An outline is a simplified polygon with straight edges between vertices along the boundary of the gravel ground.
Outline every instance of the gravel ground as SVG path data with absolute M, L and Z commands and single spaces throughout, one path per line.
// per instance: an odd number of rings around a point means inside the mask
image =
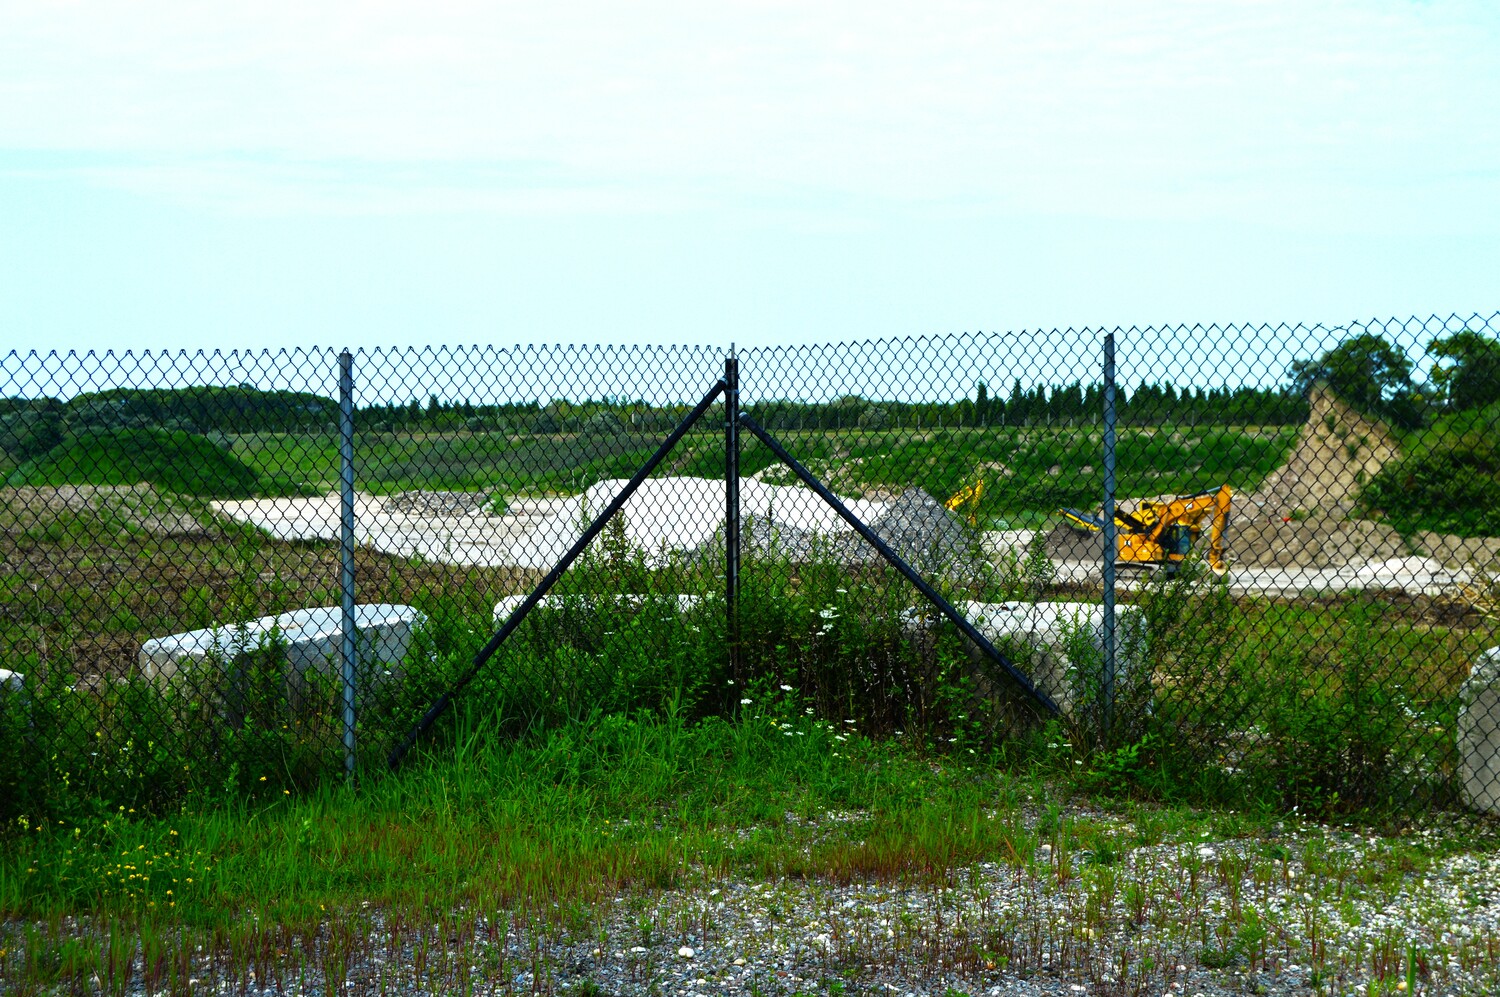
M 313 936 L 289 937 L 250 962 L 202 956 L 191 993 L 354 994 L 542 993 L 649 995 L 881 994 L 886 995 L 1165 995 L 1171 997 L 1238 995 L 1492 995 L 1500 991 L 1500 857 L 1491 852 L 1436 853 L 1440 829 L 1393 840 L 1336 828 L 1299 825 L 1263 837 L 1166 843 L 1102 854 L 1062 854 L 1045 842 L 1021 862 L 986 862 L 941 876 L 918 876 L 904 882 L 751 881 L 690 870 L 679 889 L 603 898 L 590 909 L 548 906 L 525 914 L 458 912 L 400 925 L 375 910 L 353 912 Z M 860 815 L 830 813 L 811 823 L 788 814 L 788 823 L 836 834 Z M 1120 818 L 1090 813 L 1088 820 L 1129 830 Z M 124 992 L 149 992 L 137 983 Z

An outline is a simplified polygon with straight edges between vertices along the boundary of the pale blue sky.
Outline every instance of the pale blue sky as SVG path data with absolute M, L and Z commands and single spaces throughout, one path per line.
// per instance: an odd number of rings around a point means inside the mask
M 0 342 L 17 349 L 150 349 L 545 342 L 775 344 L 969 332 L 1161 323 L 1314 322 L 1496 311 L 1500 294 L 1500 3 L 1435 0 L 911 3 L 703 2 L 394 3 L 0 2 Z

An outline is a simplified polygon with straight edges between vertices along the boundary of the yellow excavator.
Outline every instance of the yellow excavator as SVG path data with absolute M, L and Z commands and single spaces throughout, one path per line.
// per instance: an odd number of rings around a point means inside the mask
M 965 510 L 968 521 L 971 526 L 977 525 L 979 505 L 984 491 L 984 483 L 983 478 L 978 478 L 971 484 L 964 486 L 947 499 L 944 503 L 945 508 L 954 512 Z
M 1225 570 L 1224 545 L 1232 499 L 1232 489 L 1227 484 L 1215 489 L 1179 497 L 1163 502 L 1144 499 L 1134 514 L 1116 510 L 1114 518 L 1117 530 L 1117 561 L 1124 565 L 1148 567 L 1157 566 L 1176 571 L 1201 535 L 1205 520 L 1211 516 L 1209 545 L 1204 558 L 1212 570 L 1222 574 Z M 1060 512 L 1074 524 L 1091 532 L 1103 531 L 1105 523 L 1098 516 L 1065 507 Z

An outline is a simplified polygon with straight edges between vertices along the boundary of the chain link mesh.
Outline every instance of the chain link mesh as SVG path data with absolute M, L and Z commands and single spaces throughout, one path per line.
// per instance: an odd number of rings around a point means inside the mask
M 637 709 L 724 716 L 779 698 L 869 733 L 1074 747 L 1102 774 L 1255 796 L 1305 808 L 1468 804 L 1500 812 L 1500 339 L 1500 315 L 1341 326 L 1203 326 L 1118 330 L 1115 409 L 1105 412 L 1100 329 L 743 350 L 738 355 L 740 405 L 1062 707 L 1047 727 L 1007 679 L 748 432 L 740 436 L 740 573 L 726 580 L 726 407 L 713 404 L 466 688 L 463 724 L 483 714 L 505 732 Z M 0 357 L 0 477 L 4 477 L 0 653 L 0 817 L 94 807 L 161 808 L 196 794 L 283 794 L 344 771 L 341 667 L 339 354 L 309 349 L 281 352 L 10 354 Z M 725 377 L 725 352 L 715 348 L 533 346 L 359 351 L 354 356 L 355 570 L 360 632 L 355 745 L 361 771 L 377 767 L 702 396 Z M 1118 625 L 1110 661 L 1102 637 L 1105 419 L 1116 422 Z

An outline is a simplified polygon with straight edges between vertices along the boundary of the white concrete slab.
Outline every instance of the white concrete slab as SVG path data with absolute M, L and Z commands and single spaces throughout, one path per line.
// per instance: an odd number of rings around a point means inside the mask
M 137 658 L 142 675 L 163 682 L 184 681 L 209 685 L 202 692 L 225 697 L 237 664 L 254 651 L 276 647 L 285 655 L 287 695 L 294 706 L 302 701 L 315 675 L 326 681 L 341 681 L 342 612 L 338 606 L 304 609 L 235 624 L 153 638 L 144 643 Z M 412 606 L 389 604 L 356 605 L 356 624 L 359 634 L 359 666 L 355 686 L 361 691 L 398 678 L 415 630 L 426 623 L 425 616 Z
M 991 643 L 1019 642 L 1031 651 L 1030 660 L 1018 664 L 1030 667 L 1032 681 L 1069 716 L 1097 701 L 1101 675 L 1097 674 L 1103 659 L 1103 607 L 1096 603 L 1038 603 L 1020 602 L 986 603 L 968 601 L 955 606 Z M 1116 689 L 1122 694 L 1147 659 L 1145 616 L 1136 606 L 1117 607 Z M 1085 649 L 1087 660 L 1074 660 Z

